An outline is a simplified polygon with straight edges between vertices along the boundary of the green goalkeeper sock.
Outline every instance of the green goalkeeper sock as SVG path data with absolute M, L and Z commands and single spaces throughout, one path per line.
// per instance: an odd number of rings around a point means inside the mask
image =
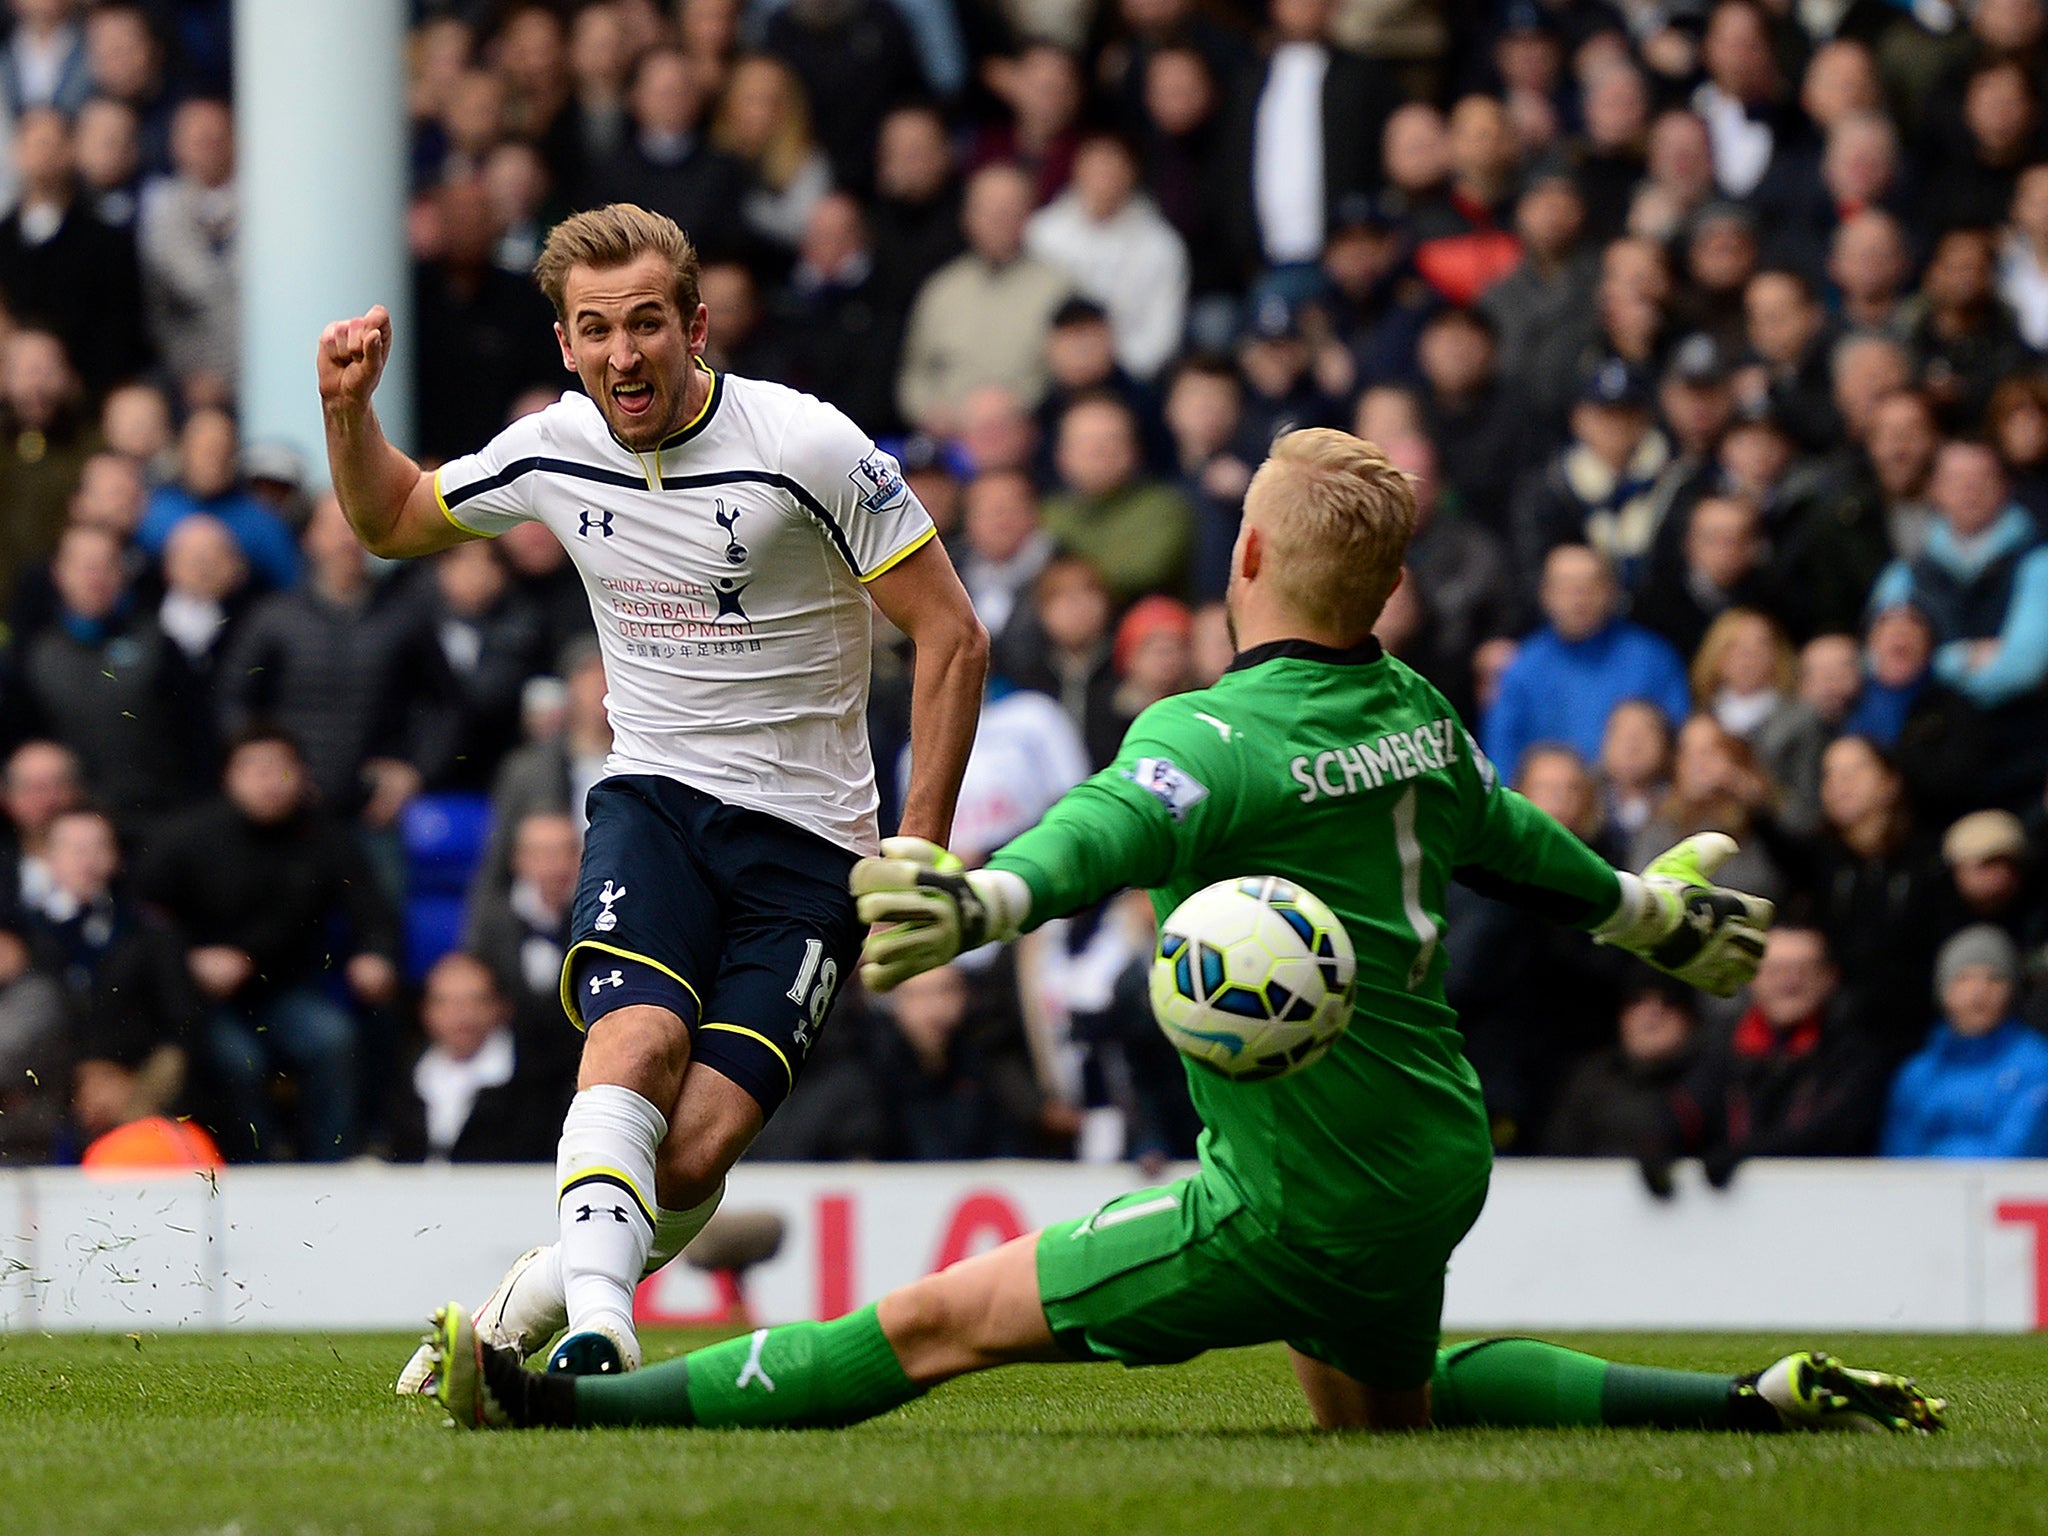
M 1735 1380 L 1732 1376 L 1617 1364 L 1533 1339 L 1506 1338 L 1477 1341 L 1439 1352 L 1431 1386 L 1432 1421 L 1439 1427 L 1647 1427 L 1681 1429 L 1738 1429 L 1734 1410 Z
M 923 1389 L 909 1381 L 871 1306 L 830 1323 L 805 1322 L 760 1330 L 621 1377 L 579 1377 L 575 1383 L 575 1423 L 580 1426 L 837 1427 L 876 1416 L 920 1396 Z

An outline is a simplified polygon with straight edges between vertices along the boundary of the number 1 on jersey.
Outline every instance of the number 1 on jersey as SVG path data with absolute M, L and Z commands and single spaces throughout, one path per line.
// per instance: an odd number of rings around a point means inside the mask
M 1397 800 L 1392 811 L 1396 850 L 1400 861 L 1402 899 L 1405 914 L 1417 937 L 1418 951 L 1407 972 L 1406 985 L 1411 992 L 1426 978 L 1440 937 L 1439 927 L 1423 907 L 1421 894 L 1422 847 L 1416 833 L 1417 789 L 1412 785 Z

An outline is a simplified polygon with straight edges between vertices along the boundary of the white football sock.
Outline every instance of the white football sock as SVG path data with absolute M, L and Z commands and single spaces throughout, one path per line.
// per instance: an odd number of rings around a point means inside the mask
M 643 1096 L 619 1085 L 599 1085 L 577 1092 L 567 1113 L 558 1149 L 559 1262 L 570 1331 L 603 1330 L 637 1356 L 637 1342 L 632 1323 L 633 1292 L 645 1266 L 654 1238 L 655 1154 L 668 1129 L 664 1114 Z
M 519 1276 L 503 1309 L 504 1331 L 510 1336 L 544 1341 L 562 1330 L 567 1321 L 566 1288 L 560 1243 L 548 1246 Z M 668 1265 L 700 1233 L 723 1200 L 724 1181 L 709 1199 L 685 1211 L 657 1209 L 653 1239 L 642 1269 L 643 1280 Z M 504 1339 L 494 1337 L 489 1341 L 507 1347 Z

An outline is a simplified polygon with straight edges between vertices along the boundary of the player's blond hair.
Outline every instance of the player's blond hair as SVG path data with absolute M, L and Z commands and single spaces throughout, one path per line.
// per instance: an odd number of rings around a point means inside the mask
M 1321 629 L 1363 638 L 1376 622 L 1399 577 L 1417 514 L 1410 478 L 1390 462 L 1379 446 L 1340 430 L 1315 428 L 1294 431 L 1278 438 L 1245 493 L 1245 518 L 1264 538 L 1266 559 L 1260 570 L 1280 598 L 1300 618 Z
M 607 269 L 626 265 L 649 253 L 661 256 L 671 269 L 673 294 L 686 325 L 699 305 L 699 256 L 688 234 L 670 218 L 629 203 L 614 203 L 572 215 L 552 229 L 534 266 L 534 277 L 562 320 L 566 322 L 566 282 L 573 268 Z

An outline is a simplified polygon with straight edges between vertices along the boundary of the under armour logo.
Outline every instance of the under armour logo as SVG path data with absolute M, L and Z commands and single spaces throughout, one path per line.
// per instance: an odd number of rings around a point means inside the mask
M 776 1390 L 775 1384 L 762 1367 L 762 1355 L 770 1330 L 764 1328 L 755 1331 L 751 1336 L 749 1352 L 742 1370 L 734 1382 L 735 1390 L 743 1389 L 756 1380 L 770 1393 Z
M 614 887 L 614 882 L 608 878 L 598 895 L 598 899 L 603 909 L 592 925 L 596 931 L 607 932 L 617 928 L 618 918 L 612 908 L 626 893 L 626 887 Z
M 622 987 L 624 979 L 621 969 L 614 969 L 607 975 L 593 975 L 589 982 L 589 990 L 594 997 L 605 987 Z
M 745 562 L 748 552 L 745 546 L 736 539 L 735 529 L 740 511 L 736 508 L 728 513 L 722 499 L 715 499 L 714 519 L 727 534 L 728 542 L 724 555 L 729 564 L 737 566 Z
M 608 1212 L 619 1224 L 628 1224 L 629 1219 L 626 1209 L 620 1206 L 600 1207 L 582 1205 L 577 1208 L 576 1221 L 580 1223 L 591 1221 L 597 1214 Z
M 579 536 L 587 538 L 594 529 L 604 538 L 611 538 L 614 532 L 613 525 L 614 512 L 608 509 L 601 512 L 585 510 L 579 512 Z

